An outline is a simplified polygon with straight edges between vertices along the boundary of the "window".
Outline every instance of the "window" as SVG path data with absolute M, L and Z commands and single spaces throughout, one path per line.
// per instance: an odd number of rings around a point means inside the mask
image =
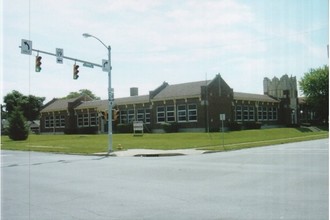
M 77 117 L 77 121 L 78 127 L 82 127 L 83 125 L 83 115 L 82 114 L 78 114 Z
M 236 106 L 236 119 L 237 121 L 241 121 L 242 119 L 242 107 L 240 106 Z
M 249 106 L 249 121 L 254 121 L 254 107 L 253 106 Z
M 266 121 L 267 121 L 267 107 L 263 107 L 263 120 Z
M 60 117 L 60 127 L 65 127 L 65 117 L 66 116 L 62 115 Z
M 88 127 L 89 125 L 89 114 L 85 114 L 87 113 L 83 114 L 78 114 L 77 117 L 77 121 L 78 127 Z
M 89 115 L 87 114 L 83 114 L 83 125 L 84 127 L 88 127 L 89 125 Z
M 263 108 L 259 106 L 258 109 L 258 121 L 262 121 L 263 119 Z
M 49 117 L 45 117 L 45 128 L 50 128 L 54 127 L 54 120 L 53 116 L 47 116 Z
M 150 109 L 145 109 L 145 122 L 146 124 L 150 124 Z
M 165 107 L 161 106 L 158 106 L 157 109 L 157 123 L 161 123 L 165 122 Z
M 97 117 L 96 113 L 91 113 L 90 116 L 90 126 L 96 126 L 98 123 Z
M 188 107 L 188 121 L 193 122 L 197 121 L 197 105 L 195 104 L 189 104 Z
M 127 111 L 125 110 L 121 110 L 120 113 L 120 124 L 126 124 L 127 122 Z
M 268 120 L 273 120 L 273 112 L 272 107 L 269 107 L 268 110 Z
M 60 127 L 60 115 L 56 115 L 55 118 L 55 125 L 56 127 Z
M 275 107 L 273 107 L 273 120 L 277 120 L 277 108 Z
M 186 105 L 178 105 L 178 107 L 176 108 L 178 108 L 177 112 L 178 118 L 178 122 L 186 122 L 187 120 L 186 109 Z
M 145 113 L 144 109 L 138 109 L 137 112 L 137 121 L 141 121 L 144 122 L 145 118 Z
M 169 122 L 175 122 L 175 111 L 174 106 L 167 106 L 166 109 L 166 121 Z
M 248 106 L 243 106 L 243 117 L 244 121 L 247 121 L 249 118 L 249 116 L 248 113 L 249 115 Z
M 55 126 L 59 128 L 61 127 L 65 127 L 65 116 L 63 115 L 59 115 L 55 116 Z
M 135 119 L 135 114 L 134 109 L 130 109 L 129 111 L 128 109 L 128 123 L 132 123 Z

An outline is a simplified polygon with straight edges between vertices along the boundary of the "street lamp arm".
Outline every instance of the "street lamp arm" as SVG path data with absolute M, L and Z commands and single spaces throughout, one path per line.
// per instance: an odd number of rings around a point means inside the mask
M 108 49 L 109 49 L 110 45 L 109 47 L 99 39 L 99 38 L 87 33 L 84 33 L 83 36 L 87 38 L 90 37 L 92 37 L 99 41 L 100 43 Z

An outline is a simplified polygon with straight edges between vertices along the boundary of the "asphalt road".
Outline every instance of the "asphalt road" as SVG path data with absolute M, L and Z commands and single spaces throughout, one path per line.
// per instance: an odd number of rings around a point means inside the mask
M 1 186 L 1 220 L 15 220 L 28 219 L 39 220 L 56 219 L 67 220 L 83 219 L 90 220 L 104 219 L 111 220 L 122 219 L 126 220 L 133 219 L 169 219 L 252 220 L 282 219 L 299 220 L 327 220 L 329 213 L 329 139 L 257 148 L 228 152 L 199 155 L 164 157 L 112 157 L 82 156 L 6 151 L 1 152 L 2 181 Z

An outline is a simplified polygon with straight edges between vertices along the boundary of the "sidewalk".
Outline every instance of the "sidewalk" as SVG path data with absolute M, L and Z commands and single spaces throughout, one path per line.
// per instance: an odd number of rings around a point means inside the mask
M 128 150 L 116 151 L 109 154 L 109 156 L 128 157 L 154 157 L 171 156 L 175 156 L 194 155 L 199 155 L 204 153 L 207 151 L 192 149 L 188 149 L 168 150 L 161 150 L 141 149 L 130 149 Z M 108 154 L 105 151 L 101 153 L 94 154 L 97 155 L 104 155 Z

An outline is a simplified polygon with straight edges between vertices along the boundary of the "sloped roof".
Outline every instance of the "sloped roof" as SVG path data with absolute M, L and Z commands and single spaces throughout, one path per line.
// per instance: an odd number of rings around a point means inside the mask
M 68 103 L 73 102 L 77 100 L 77 98 L 74 98 L 70 99 L 57 99 L 52 103 L 48 105 L 39 112 L 47 112 L 56 111 L 67 110 L 68 108 Z
M 100 111 L 103 111 L 108 109 L 108 100 L 94 100 L 90 101 L 85 101 L 80 104 L 80 105 L 75 108 L 75 109 L 79 110 L 82 109 L 86 109 L 95 108 Z
M 269 102 L 274 102 L 278 103 L 279 101 L 267 95 L 256 94 L 246 93 L 238 92 L 234 92 L 234 100 L 252 101 Z
M 200 97 L 201 93 L 201 86 L 205 86 L 211 81 L 198 81 L 196 82 L 192 82 L 179 84 L 169 85 L 167 86 L 154 97 L 153 100 L 163 100 L 174 99 L 183 98 Z
M 88 96 L 85 96 L 83 95 L 78 97 L 69 99 L 54 99 L 45 105 L 45 107 L 40 111 L 41 113 L 46 112 L 59 111 L 68 110 L 69 104 L 77 101 L 80 99 L 81 100 L 86 99 L 84 100 L 88 100 L 92 99 Z
M 114 106 L 117 105 L 126 105 L 130 104 L 147 103 L 149 102 L 149 95 L 143 95 L 139 96 L 135 96 L 120 98 L 116 98 L 114 101 Z M 81 104 L 74 109 L 80 110 L 83 109 L 85 109 L 95 108 L 99 111 L 103 111 L 108 109 L 108 104 L 109 106 L 108 100 L 95 100 L 91 101 L 86 101 Z
M 147 103 L 151 100 L 149 100 L 149 95 L 142 95 L 138 96 L 133 96 L 121 98 L 116 98 L 114 101 L 115 105 L 121 105 L 130 104 Z

